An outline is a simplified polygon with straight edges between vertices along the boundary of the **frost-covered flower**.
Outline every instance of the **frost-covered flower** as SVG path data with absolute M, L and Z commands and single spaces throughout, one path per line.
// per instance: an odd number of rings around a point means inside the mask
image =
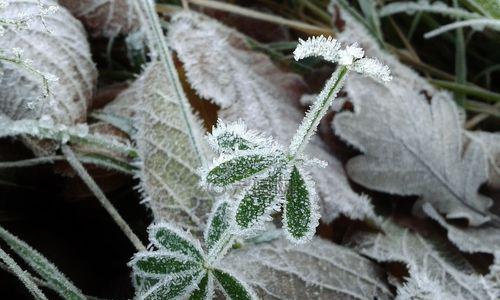
M 364 50 L 355 43 L 344 47 L 341 43 L 331 37 L 317 36 L 304 40 L 300 39 L 297 47 L 294 52 L 294 58 L 297 60 L 313 56 L 321 57 L 328 61 L 347 67 L 352 70 L 381 82 L 389 82 L 392 78 L 389 68 L 376 59 L 364 57 Z

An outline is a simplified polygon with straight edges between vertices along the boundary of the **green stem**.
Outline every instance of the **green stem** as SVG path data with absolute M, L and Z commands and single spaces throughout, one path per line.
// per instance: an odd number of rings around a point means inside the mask
M 68 145 L 62 145 L 61 149 L 63 153 L 66 157 L 68 162 L 75 171 L 100 202 L 101 204 L 110 215 L 115 222 L 129 239 L 138 251 L 143 251 L 146 249 L 145 247 L 126 222 L 121 216 L 99 187 L 86 170 L 77 158 L 75 154 Z
M 316 130 L 321 120 L 331 105 L 337 94 L 342 87 L 349 69 L 345 66 L 339 66 L 327 83 L 315 102 L 307 113 L 291 142 L 289 149 L 290 159 L 295 159 L 301 153 Z

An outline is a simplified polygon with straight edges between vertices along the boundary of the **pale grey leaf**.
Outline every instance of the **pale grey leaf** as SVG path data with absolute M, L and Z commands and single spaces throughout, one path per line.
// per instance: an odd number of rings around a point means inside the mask
M 17 47 L 22 50 L 21 59 L 31 61 L 32 68 L 43 74 L 50 74 L 56 76 L 59 80 L 48 83 L 52 95 L 46 99 L 40 97 L 44 92 L 43 83 L 40 76 L 29 70 L 18 65 L 1 61 L 0 66 L 4 74 L 0 79 L 0 112 L 15 120 L 22 119 L 37 119 L 44 115 L 50 115 L 57 123 L 69 125 L 86 120 L 86 116 L 96 81 L 97 75 L 96 69 L 91 59 L 91 55 L 85 32 L 82 25 L 65 8 L 60 8 L 56 13 L 45 15 L 43 24 L 40 18 L 33 19 L 28 29 L 17 30 L 11 26 L 5 27 L 5 32 L 1 39 L 1 48 L 9 50 Z M 9 5 L 0 11 L 0 18 L 7 19 L 16 19 L 21 13 L 27 15 L 39 13 L 39 0 L 14 0 L 9 1 Z M 56 1 L 48 0 L 42 0 L 45 5 L 57 5 Z
M 194 13 L 182 12 L 174 15 L 169 33 L 169 41 L 183 63 L 186 70 L 187 77 L 192 86 L 203 98 L 210 99 L 220 106 L 219 117 L 228 122 L 242 120 L 252 129 L 270 134 L 282 144 L 288 144 L 303 117 L 303 113 L 297 106 L 303 85 L 301 78 L 294 74 L 282 72 L 263 54 L 252 51 L 243 35 L 207 17 Z M 328 168 L 312 168 L 311 173 L 319 193 L 323 220 L 329 222 L 341 213 L 355 219 L 361 219 L 368 215 L 372 215 L 372 207 L 367 197 L 356 194 L 349 185 L 341 164 L 326 149 L 326 145 L 318 138 L 314 138 L 306 154 L 328 162 Z
M 496 254 L 496 252 L 500 252 L 500 229 L 489 225 L 484 224 L 478 227 L 466 227 L 462 228 L 450 224 L 428 203 L 423 206 L 424 212 L 431 218 L 436 221 L 447 230 L 448 238 L 462 251 L 469 253 L 474 253 L 478 252 Z
M 174 92 L 174 88 L 165 74 L 166 70 L 161 63 L 152 63 L 145 69 L 140 77 L 114 101 L 116 105 L 126 103 L 132 106 L 137 132 L 134 137 L 141 160 L 139 164 L 140 168 L 141 189 L 157 220 L 165 220 L 183 226 L 196 226 L 202 223 L 200 219 L 208 214 L 211 203 L 207 194 L 200 189 L 197 170 L 201 165 L 200 157 L 193 146 L 192 138 L 203 141 L 203 132 L 202 125 L 191 115 L 187 117 L 192 118 L 191 127 L 187 125 L 185 117 Z
M 94 35 L 113 38 L 119 34 L 127 34 L 136 30 L 139 28 L 139 21 L 133 6 L 132 0 L 59 0 L 59 3 L 64 6 L 87 26 L 91 30 Z
M 444 298 L 434 298 L 440 295 L 452 295 L 454 299 L 491 299 L 483 283 L 484 278 L 480 275 L 474 273 L 471 267 L 457 260 L 449 253 L 445 253 L 434 243 L 417 234 L 411 232 L 407 229 L 402 228 L 387 220 L 379 223 L 384 233 L 375 234 L 371 233 L 358 234 L 353 239 L 352 243 L 359 252 L 380 262 L 403 262 L 408 268 L 410 277 L 406 285 L 398 286 L 399 299 L 446 299 Z M 421 298 L 406 297 L 405 295 L 411 295 L 420 296 Z
M 495 133 L 476 131 L 471 132 L 467 132 L 467 136 L 471 141 L 479 144 L 483 149 L 487 156 L 489 165 L 489 177 L 488 182 L 490 186 L 496 189 L 500 189 L 500 133 Z
M 491 219 L 488 210 L 492 203 L 491 199 L 477 193 L 478 187 L 488 179 L 488 163 L 484 151 L 475 142 L 464 147 L 463 132 L 457 108 L 449 94 L 442 92 L 436 93 L 429 104 L 425 96 L 414 90 L 402 79 L 395 78 L 390 84 L 383 86 L 369 79 L 353 75 L 346 84 L 346 89 L 355 107 L 355 113 L 347 112 L 337 115 L 334 121 L 334 129 L 337 134 L 364 153 L 350 160 L 347 165 L 348 173 L 353 180 L 371 189 L 401 195 L 416 195 L 421 196 L 420 202 L 429 202 L 439 211 L 445 213 L 448 218 L 467 218 L 472 225 L 480 225 Z
M 242 279 L 254 288 L 260 299 L 299 299 L 304 300 L 311 299 L 391 299 L 392 295 L 384 281 L 383 272 L 372 262 L 349 249 L 315 237 L 310 243 L 298 246 L 291 245 L 284 237 L 270 243 L 250 246 L 239 250 L 234 250 L 221 262 L 225 267 L 241 275 Z

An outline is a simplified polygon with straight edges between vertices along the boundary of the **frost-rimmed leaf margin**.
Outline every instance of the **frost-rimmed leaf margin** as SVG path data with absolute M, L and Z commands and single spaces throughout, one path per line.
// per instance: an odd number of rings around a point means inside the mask
M 150 226 L 148 229 L 149 240 L 159 249 L 165 249 L 173 252 L 177 252 L 193 258 L 198 261 L 202 261 L 204 256 L 204 252 L 199 241 L 190 234 L 179 227 L 173 224 L 165 222 L 160 222 Z M 165 239 L 165 236 L 162 237 L 158 234 L 167 234 L 167 238 L 170 237 L 175 239 L 175 241 Z M 180 242 L 182 246 L 175 245 Z
M 234 300 L 257 300 L 258 298 L 253 289 L 237 276 L 233 273 L 221 268 L 216 268 L 212 271 L 220 288 L 220 289 L 226 297 L 227 299 Z
M 219 154 L 225 153 L 228 154 L 234 153 L 237 151 L 249 150 L 259 148 L 275 148 L 277 147 L 273 139 L 265 136 L 261 133 L 257 131 L 248 129 L 245 123 L 240 118 L 237 122 L 226 123 L 219 118 L 216 125 L 212 127 L 212 132 L 206 136 L 208 143 L 212 150 Z
M 311 240 L 314 235 L 320 219 L 319 207 L 318 203 L 319 199 L 317 195 L 314 182 L 309 174 L 301 167 L 297 165 L 294 165 L 289 173 L 289 177 L 283 208 L 283 223 L 284 231 L 288 239 L 297 244 L 302 244 Z M 307 192 L 307 197 L 300 200 L 303 201 L 307 201 L 309 212 L 302 215 L 301 216 L 297 215 L 298 219 L 293 219 L 296 217 L 291 215 L 292 211 L 289 210 L 290 206 L 297 204 L 292 202 L 301 199 L 295 199 L 291 193 L 303 192 Z M 298 234 L 295 234 L 297 222 L 302 223 L 306 228 L 302 228 L 302 232 Z M 293 211 L 296 214 L 303 211 L 303 209 Z M 303 218 L 307 219 L 306 223 L 303 222 Z M 298 184 L 297 187 L 293 185 Z
M 274 166 L 285 159 L 284 155 L 281 149 L 277 147 L 266 149 L 256 149 L 241 151 L 236 151 L 232 154 L 223 154 L 213 160 L 212 164 L 206 167 L 200 169 L 200 175 L 201 179 L 200 186 L 219 192 L 223 192 L 224 190 L 233 188 L 239 184 L 261 175 L 269 174 L 272 170 Z M 228 172 L 241 167 L 247 168 L 246 172 L 239 175 Z M 254 162 L 259 164 L 252 166 L 249 165 Z M 228 175 L 235 175 L 230 177 Z M 220 175 L 221 177 L 216 177 Z

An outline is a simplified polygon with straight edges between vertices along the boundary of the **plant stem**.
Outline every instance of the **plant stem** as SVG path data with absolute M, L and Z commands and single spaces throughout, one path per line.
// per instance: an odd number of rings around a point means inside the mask
M 107 198 L 104 193 L 88 173 L 69 146 L 63 144 L 61 148 L 63 153 L 66 157 L 68 162 L 73 168 L 87 186 L 93 193 L 115 222 L 129 239 L 138 251 L 143 251 L 147 249 L 145 247 L 129 226 L 120 215 L 109 200 Z
M 340 66 L 333 74 L 326 84 L 324 88 L 304 118 L 290 144 L 289 153 L 291 160 L 295 159 L 304 149 L 310 139 L 315 132 L 321 120 L 336 97 L 337 94 L 342 87 L 349 69 L 345 66 Z
M 34 297 L 35 299 L 42 300 L 48 300 L 41 290 L 37 286 L 31 279 L 31 277 L 28 272 L 24 271 L 4 250 L 0 248 L 0 259 L 5 262 L 8 267 L 22 282 Z

